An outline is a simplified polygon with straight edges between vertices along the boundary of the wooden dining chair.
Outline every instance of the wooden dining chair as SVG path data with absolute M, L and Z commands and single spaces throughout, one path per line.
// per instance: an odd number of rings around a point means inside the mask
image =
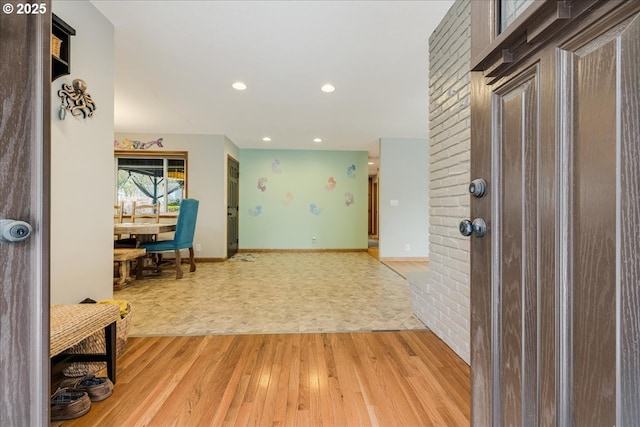
M 123 221 L 123 203 L 119 203 L 121 204 L 114 204 L 114 223 L 122 223 Z M 122 239 L 120 238 L 123 237 L 119 234 L 114 234 L 114 240 Z
M 122 234 L 114 234 L 114 249 L 125 248 L 136 248 L 138 245 L 137 239 L 133 236 L 123 237 Z M 123 223 L 124 213 L 124 204 L 123 202 L 118 205 L 114 203 L 114 223 Z
M 159 223 L 160 206 L 157 204 L 138 204 L 134 201 L 132 204 L 132 222 L 148 222 Z M 150 235 L 146 237 L 152 241 L 156 241 L 159 235 Z
M 132 222 L 153 222 L 158 223 L 159 221 L 160 208 L 158 204 L 138 204 L 135 202 L 133 202 L 132 207 Z
M 121 204 L 114 204 L 114 222 L 118 223 L 122 223 L 123 219 L 123 213 L 124 209 L 123 207 L 123 203 L 119 203 Z

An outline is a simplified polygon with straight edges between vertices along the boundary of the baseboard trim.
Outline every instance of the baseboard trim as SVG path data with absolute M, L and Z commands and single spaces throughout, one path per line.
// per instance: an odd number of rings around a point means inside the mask
M 214 262 L 222 262 L 226 261 L 226 258 L 216 258 L 204 257 L 200 258 L 196 257 L 195 259 L 194 257 L 195 262 L 201 262 L 205 263 Z
M 348 248 L 344 249 L 336 248 L 329 248 L 327 249 L 238 249 L 238 253 L 254 253 L 279 252 L 281 253 L 286 252 L 297 253 L 320 252 L 366 252 L 369 250 L 366 248 Z
M 378 259 L 382 262 L 388 261 L 389 262 L 424 262 L 429 263 L 429 258 L 427 257 L 381 257 Z

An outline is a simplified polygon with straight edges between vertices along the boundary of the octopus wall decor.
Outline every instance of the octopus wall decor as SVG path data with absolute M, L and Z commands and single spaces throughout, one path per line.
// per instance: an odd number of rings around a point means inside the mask
M 82 79 L 74 79 L 72 85 L 64 84 L 62 85 L 62 89 L 58 91 L 58 96 L 63 100 L 60 109 L 59 116 L 61 120 L 65 119 L 67 111 L 70 111 L 73 116 L 82 116 L 83 118 L 92 117 L 96 109 L 96 105 L 90 94 L 86 92 L 87 85 Z

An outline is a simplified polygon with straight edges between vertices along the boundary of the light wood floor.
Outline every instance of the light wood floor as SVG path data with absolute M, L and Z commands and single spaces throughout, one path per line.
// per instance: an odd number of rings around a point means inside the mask
M 386 259 L 380 260 L 379 255 L 379 248 L 368 248 L 368 253 L 372 256 L 377 259 L 382 263 L 393 270 L 404 278 L 407 279 L 407 273 L 412 272 L 424 272 L 429 271 L 429 262 L 420 260 L 421 261 L 411 260 L 392 260 Z
M 408 261 L 386 260 L 381 260 L 382 263 L 397 273 L 401 276 L 406 279 L 408 273 L 413 272 L 424 272 L 429 271 L 429 265 L 428 261 Z
M 403 331 L 394 332 L 245 335 L 130 338 L 127 352 L 118 360 L 118 380 L 112 396 L 103 402 L 95 402 L 88 414 L 75 420 L 53 423 L 54 426 L 346 426 L 469 426 L 470 390 L 469 367 L 430 331 Z

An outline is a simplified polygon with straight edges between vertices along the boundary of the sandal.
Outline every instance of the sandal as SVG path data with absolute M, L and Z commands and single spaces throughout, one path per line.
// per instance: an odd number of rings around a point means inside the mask
M 50 409 L 51 421 L 67 420 L 77 418 L 86 414 L 91 408 L 91 401 L 87 393 L 68 389 L 66 388 L 58 388 L 51 398 L 50 405 Z
M 96 377 L 92 374 L 87 376 L 63 380 L 60 384 L 61 387 L 65 387 L 71 390 L 87 393 L 91 401 L 95 402 L 97 401 L 101 401 L 107 398 L 112 394 L 113 384 L 109 378 L 103 377 Z

